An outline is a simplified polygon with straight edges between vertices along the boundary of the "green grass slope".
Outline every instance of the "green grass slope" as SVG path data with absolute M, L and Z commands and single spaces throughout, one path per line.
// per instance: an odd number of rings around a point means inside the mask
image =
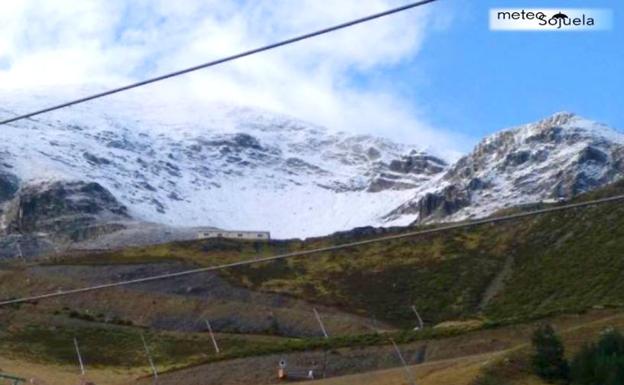
M 407 305 L 415 304 L 428 322 L 435 323 L 456 318 L 485 317 L 496 322 L 538 317 L 554 313 L 583 310 L 596 306 L 624 306 L 624 204 L 617 202 L 562 212 L 546 214 L 502 224 L 488 225 L 445 233 L 398 240 L 311 257 L 240 268 L 226 272 L 231 279 L 255 289 L 289 293 L 314 301 L 334 304 L 358 313 L 372 315 L 404 327 L 412 324 L 414 319 Z M 619 183 L 606 189 L 581 197 L 577 201 L 624 193 L 624 183 Z M 357 239 L 356 235 L 342 234 L 339 241 Z M 334 236 L 331 243 L 338 241 Z
M 496 321 L 541 316 L 556 312 L 575 311 L 595 306 L 621 306 L 624 301 L 624 204 L 617 202 L 502 223 L 390 241 L 315 255 L 225 270 L 220 273 L 233 284 L 259 291 L 280 293 L 340 308 L 350 312 L 383 320 L 404 327 L 414 324 L 414 317 L 409 306 L 415 304 L 429 324 L 450 320 L 483 316 Z M 406 229 L 357 229 L 352 231 L 314 239 L 261 242 L 239 242 L 231 240 L 200 240 L 57 259 L 51 263 L 92 264 L 145 263 L 167 260 L 188 261 L 200 267 L 246 259 L 339 244 L 386 234 L 402 232 Z M 599 191 L 579 197 L 578 201 L 624 193 L 624 183 L 618 183 Z
M 248 289 L 255 293 L 275 293 L 305 301 L 304 312 L 276 314 L 285 318 L 292 314 L 314 322 L 306 307 L 308 303 L 381 321 L 396 328 L 407 329 L 416 325 L 410 306 L 415 304 L 429 326 L 447 321 L 479 318 L 485 320 L 484 327 L 513 323 L 554 314 L 584 311 L 593 307 L 624 307 L 624 203 L 610 203 L 502 223 L 396 240 L 285 260 L 223 270 L 218 274 L 231 285 Z M 171 368 L 199 362 L 280 352 L 387 344 L 387 339 L 371 334 L 341 336 L 325 341 L 319 338 L 284 338 L 278 329 L 267 328 L 264 336 L 234 335 L 232 330 L 221 329 L 225 353 L 219 358 L 205 352 L 210 343 L 205 333 L 163 329 L 149 330 L 149 320 L 180 312 L 215 313 L 218 309 L 225 314 L 237 311 L 218 299 L 207 301 L 180 292 L 174 295 L 138 287 L 120 290 L 109 290 L 73 298 L 65 298 L 0 309 L 0 348 L 10 357 L 70 364 L 72 360 L 72 336 L 78 336 L 88 346 L 102 346 L 102 351 L 90 352 L 100 365 L 145 364 L 138 341 L 138 332 L 147 332 L 159 362 Z M 231 240 L 202 240 L 120 250 L 57 256 L 45 261 L 39 269 L 68 267 L 151 266 L 165 262 L 182 263 L 189 267 L 206 266 L 345 243 L 414 229 L 377 229 L 367 228 L 306 240 L 277 240 L 269 242 L 242 242 Z M 31 275 L 33 266 L 0 266 L 0 299 L 81 286 L 89 283 L 60 273 L 55 276 Z M 422 338 L 441 338 L 456 331 L 428 330 L 426 336 L 398 331 L 395 337 L 400 343 Z M 602 190 L 579 197 L 578 201 L 624 193 L 624 183 L 618 183 Z

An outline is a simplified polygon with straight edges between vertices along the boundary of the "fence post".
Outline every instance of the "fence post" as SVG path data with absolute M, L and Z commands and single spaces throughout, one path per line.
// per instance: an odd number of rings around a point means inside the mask
M 220 352 L 220 350 L 213 332 L 210 322 L 206 319 L 205 318 L 205 322 L 209 331 L 212 342 L 215 350 L 218 355 Z
M 81 373 L 84 377 L 85 373 L 85 369 L 82 357 L 80 351 L 78 341 L 76 337 L 74 337 L 74 345 L 79 363 Z
M 417 317 L 419 324 L 418 330 L 422 330 L 424 327 L 423 321 L 416 308 L 415 305 L 410 306 Z
M 412 373 L 407 364 L 399 348 L 395 342 L 391 337 L 390 341 L 392 344 L 396 353 L 404 368 L 406 378 L 411 385 L 416 385 L 416 383 Z
M 321 330 L 323 334 L 326 339 L 330 337 L 329 336 L 327 332 L 320 316 L 316 308 L 313 308 L 313 311 L 316 318 L 320 326 Z
M 158 378 L 158 373 L 153 360 L 149 349 L 144 336 L 142 332 L 140 335 L 148 360 L 150 366 L 152 370 L 154 378 L 154 382 L 156 382 Z

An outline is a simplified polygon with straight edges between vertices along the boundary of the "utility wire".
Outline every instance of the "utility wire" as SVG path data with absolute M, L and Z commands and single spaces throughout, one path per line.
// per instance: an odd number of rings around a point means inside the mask
M 343 29 L 377 19 L 431 3 L 438 0 L 422 0 L 385 11 L 336 25 L 312 32 L 246 51 L 223 58 L 159 76 L 124 86 L 88 96 L 50 107 L 1 121 L 0 125 L 2 125 L 67 107 L 135 88 L 210 67 L 242 58 L 297 42 Z
M 174 278 L 237 267 L 269 262 L 339 250 L 388 241 L 430 234 L 439 233 L 482 225 L 502 222 L 549 213 L 614 202 L 624 200 L 624 194 L 610 197 L 525 212 L 504 216 L 489 218 L 428 229 L 409 232 L 337 245 L 283 254 L 267 257 L 247 260 L 165 274 L 80 288 L 54 292 L 8 300 L 0 302 L 0 306 L 29 302 L 51 298 L 95 291 L 110 288 Z

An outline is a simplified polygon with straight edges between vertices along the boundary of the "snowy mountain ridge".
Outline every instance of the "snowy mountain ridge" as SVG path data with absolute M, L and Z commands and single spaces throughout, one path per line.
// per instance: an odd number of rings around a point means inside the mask
M 430 184 L 430 190 L 424 194 L 417 194 L 387 216 L 388 221 L 409 216 L 420 222 L 427 222 L 481 217 L 503 208 L 545 200 L 565 199 L 616 181 L 624 176 L 624 134 L 602 124 L 594 122 L 567 112 L 560 112 L 538 122 L 498 132 L 486 138 L 476 146 L 472 152 L 460 159 L 446 171 L 440 179 Z
M 204 106 L 204 110 L 172 116 L 162 113 L 163 109 L 180 111 L 187 107 L 156 106 L 149 109 L 143 104 L 121 99 L 121 102 L 104 100 L 59 111 L 3 127 L 0 148 L 3 172 L 18 180 L 19 188 L 36 185 L 43 189 L 53 181 L 82 181 L 99 183 L 127 208 L 131 218 L 173 226 L 212 226 L 237 229 L 269 229 L 278 237 L 318 235 L 377 222 L 379 214 L 390 211 L 411 196 L 409 191 L 436 176 L 448 165 L 438 158 L 381 138 L 337 133 L 285 116 L 252 109 L 220 104 Z M 0 103 L 0 113 L 10 117 L 29 103 L 6 97 L 11 101 Z
M 610 128 L 569 113 L 559 113 L 538 122 L 495 133 L 482 141 L 473 151 L 452 164 L 414 147 L 371 136 L 336 132 L 283 115 L 243 107 L 221 104 L 190 105 L 182 101 L 164 104 L 141 102 L 126 97 L 104 99 L 4 126 L 0 134 L 0 198 L 2 231 L 8 235 L 29 232 L 60 233 L 73 242 L 120 230 L 128 220 L 149 222 L 175 227 L 207 226 L 220 228 L 269 230 L 277 237 L 308 237 L 366 225 L 381 226 L 462 219 L 483 216 L 505 207 L 547 199 L 566 198 L 615 181 L 624 175 L 624 135 Z M 0 116 L 11 116 L 29 110 L 27 106 L 54 104 L 25 95 L 0 93 Z M 101 213 L 108 219 L 101 224 Z

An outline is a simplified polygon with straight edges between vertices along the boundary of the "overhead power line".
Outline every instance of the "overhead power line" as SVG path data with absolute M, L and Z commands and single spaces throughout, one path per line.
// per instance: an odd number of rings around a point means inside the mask
M 411 3 L 385 11 L 308 33 L 250 50 L 212 61 L 152 78 L 127 85 L 60 104 L 4 120 L 0 121 L 0 125 L 10 123 L 74 105 L 82 103 L 139 87 L 214 66 L 284 46 L 325 34 L 343 29 L 404 11 L 437 1 L 438 0 L 422 0 L 420 1 Z
M 497 217 L 488 218 L 423 230 L 414 231 L 337 245 L 277 255 L 263 258 L 259 257 L 254 259 L 176 272 L 117 282 L 55 292 L 7 300 L 0 302 L 0 306 L 29 302 L 101 290 L 109 288 L 125 286 L 174 278 L 238 267 L 316 254 L 334 251 L 393 240 L 445 232 L 458 229 L 468 228 L 481 225 L 497 223 L 549 213 L 614 202 L 624 200 L 624 194 L 616 196 L 560 206 Z

